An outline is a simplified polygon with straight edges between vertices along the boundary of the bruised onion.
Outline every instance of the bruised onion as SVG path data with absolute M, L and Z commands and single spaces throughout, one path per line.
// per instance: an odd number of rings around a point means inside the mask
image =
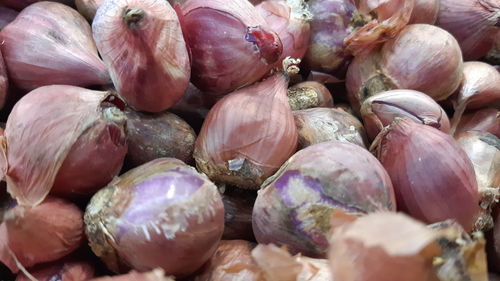
M 0 109 L 2 109 L 5 104 L 6 98 L 7 98 L 8 84 L 8 80 L 7 73 L 4 62 L 1 50 L 0 51 Z
M 9 116 L 5 131 L 5 137 L 1 138 L 2 149 L 6 156 L 6 162 L 1 172 L 6 179 L 9 192 L 21 205 L 36 205 L 42 201 L 49 192 L 72 197 L 90 195 L 107 184 L 120 170 L 127 150 L 125 130 L 125 116 L 120 109 L 122 103 L 109 92 L 94 91 L 73 86 L 55 85 L 41 87 L 25 95 L 15 106 Z
M 234 0 L 230 1 L 218 0 L 190 0 L 182 5 L 182 18 L 183 30 L 192 55 L 192 82 L 202 91 L 220 94 L 225 94 L 234 90 L 253 83 L 262 78 L 280 58 L 282 53 L 282 44 L 277 34 L 271 29 L 255 7 L 246 0 Z
M 460 45 L 465 60 L 476 60 L 487 54 L 493 44 L 495 34 L 500 31 L 499 25 L 500 19 L 500 3 L 496 0 L 463 0 L 459 1 L 449 0 L 440 0 L 440 8 L 438 16 L 437 25 L 442 28 L 448 31 L 456 38 Z
M 31 208 L 28 208 L 18 205 L 6 212 L 3 223 L 0 226 L 0 261 L 8 267 L 13 273 L 17 273 L 23 267 L 29 267 L 40 263 L 54 261 L 68 255 L 82 245 L 84 238 L 82 213 L 76 205 L 55 197 L 48 197 L 42 203 Z
M 286 162 L 277 173 L 268 179 L 258 193 L 253 212 L 253 228 L 256 239 L 260 243 L 272 243 L 288 247 L 292 253 L 301 253 L 308 256 L 325 256 L 328 245 L 327 236 L 331 229 L 330 218 L 336 209 L 352 214 L 359 215 L 382 210 L 390 211 L 395 210 L 396 206 L 392 185 L 388 175 L 376 158 L 365 149 L 355 144 L 331 141 L 313 145 L 299 151 Z
M 291 109 L 294 111 L 295 110 L 305 109 L 313 107 L 333 107 L 333 99 L 331 94 L 329 90 L 322 84 L 318 82 L 314 81 L 307 81 L 296 84 L 288 89 L 288 97 Z
M 310 33 L 310 23 L 312 16 L 307 4 L 304 0 L 274 0 L 272 1 L 264 1 L 255 7 L 266 21 L 270 29 L 276 32 L 282 42 L 283 48 L 281 56 L 275 64 L 277 67 L 281 67 L 281 62 L 287 57 L 302 59 L 309 45 Z
M 405 117 L 413 121 L 434 127 L 446 133 L 450 132 L 450 123 L 445 111 L 431 98 L 423 93 L 412 90 L 391 90 L 380 93 L 365 100 L 361 108 L 361 115 L 369 137 L 373 140 L 383 128 L 391 124 L 395 117 Z
M 165 112 L 152 114 L 137 112 L 128 108 L 124 111 L 127 118 L 127 139 L 128 149 L 126 161 L 132 167 L 138 166 L 155 159 L 165 157 L 176 158 L 187 163 L 192 162 L 192 156 L 196 135 L 192 128 L 183 120 L 173 113 Z
M 207 177 L 199 173 L 193 168 L 174 158 L 159 158 L 131 170 L 112 181 L 108 186 L 95 194 L 87 207 L 85 215 L 86 231 L 92 251 L 114 272 L 125 272 L 132 268 L 141 271 L 145 271 L 160 267 L 164 269 L 166 273 L 180 277 L 188 275 L 200 268 L 213 254 L 222 235 L 224 224 L 224 212 L 222 200 L 215 185 L 209 181 Z
M 449 135 L 429 126 L 414 122 L 408 119 L 396 118 L 394 122 L 378 136 L 373 145 L 377 156 L 389 174 L 393 183 L 399 209 L 420 220 L 428 223 L 432 223 L 448 219 L 454 219 L 469 232 L 474 226 L 479 214 L 479 199 L 477 183 L 472 162 L 454 139 Z
M 438 281 L 433 265 L 433 259 L 441 254 L 441 250 L 437 242 L 437 234 L 420 222 L 402 214 L 384 213 L 375 213 L 360 218 L 350 223 L 343 224 L 334 230 L 330 240 L 331 244 L 329 254 L 332 276 L 333 280 L 352 281 L 377 281 L 381 280 L 388 281 Z
M 451 34 L 440 28 L 426 24 L 413 24 L 407 26 L 393 39 L 387 41 L 380 51 L 374 51 L 367 58 L 359 57 L 354 59 L 347 72 L 346 83 L 350 103 L 354 110 L 358 111 L 361 104 L 365 99 L 375 94 L 392 89 L 409 89 L 422 92 L 430 96 L 437 101 L 443 100 L 452 95 L 459 86 L 463 77 L 463 65 L 461 52 L 458 44 Z
M 106 85 L 111 82 L 109 77 L 108 70 L 98 55 L 88 22 L 75 10 L 65 5 L 58 3 L 45 1 L 33 4 L 26 8 L 17 16 L 15 20 L 2 29 L 1 36 L 3 42 L 0 46 L 9 74 L 12 83 L 24 90 L 32 90 L 40 86 L 58 84 L 81 86 Z
M 34 268 L 30 268 L 29 273 L 31 277 L 28 277 L 25 273 L 20 273 L 14 281 L 32 281 L 32 277 L 36 278 L 36 280 L 41 281 L 69 280 L 72 281 L 86 281 L 94 277 L 94 268 L 92 264 L 88 262 L 84 261 L 72 260 L 63 260 L 52 263 L 36 266 Z
M 0 6 L 0 30 L 2 30 L 6 25 L 14 20 L 18 14 L 18 12 L 14 10 L 10 9 L 6 7 Z
M 298 140 L 299 148 L 304 148 L 317 143 L 329 141 L 334 141 L 349 142 L 360 146 L 366 148 L 368 142 L 363 124 L 354 116 L 341 109 L 331 108 L 309 108 L 311 109 L 298 110 L 293 112 L 298 132 Z
M 159 112 L 167 109 L 180 100 L 189 83 L 190 75 L 190 63 L 187 49 L 177 15 L 173 8 L 164 0 L 115 0 L 111 1 L 105 1 L 98 11 L 92 23 L 92 30 L 97 47 L 110 71 L 110 75 L 117 90 L 129 106 L 137 110 L 152 112 Z
M 92 22 L 98 9 L 105 1 L 103 0 L 75 0 L 75 4 L 77 9 L 85 18 L 91 22 Z
M 415 0 L 415 4 L 408 24 L 415 24 L 419 23 L 424 24 L 434 24 L 437 19 L 439 11 L 439 6 L 440 0 Z
M 109 277 L 103 277 L 91 279 L 88 281 L 174 281 L 171 277 L 166 277 L 164 271 L 161 269 L 155 269 L 148 272 L 142 272 L 132 271 L 126 274 Z
M 287 75 L 279 72 L 263 81 L 236 91 L 224 97 L 211 109 L 204 122 L 195 144 L 194 156 L 197 167 L 213 181 L 229 184 L 248 189 L 257 189 L 267 177 L 271 176 L 296 150 L 297 142 L 297 131 L 287 97 Z

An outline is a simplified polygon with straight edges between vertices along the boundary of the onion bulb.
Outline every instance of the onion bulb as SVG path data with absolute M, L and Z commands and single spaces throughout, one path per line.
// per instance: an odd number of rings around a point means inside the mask
M 34 278 L 39 281 L 55 281 L 59 280 L 82 281 L 86 281 L 94 277 L 94 266 L 90 263 L 86 261 L 72 260 L 64 260 L 57 261 L 53 263 L 40 265 L 30 268 L 29 273 Z M 24 273 L 20 273 L 17 277 L 15 281 L 32 281 L 31 277 L 28 276 Z
M 415 5 L 412 12 L 411 17 L 408 24 L 415 24 L 419 23 L 424 24 L 434 24 L 437 19 L 439 11 L 439 6 L 440 0 L 415 0 Z
M 322 84 L 318 82 L 314 81 L 306 81 L 294 85 L 288 89 L 288 97 L 290 105 L 292 111 L 316 107 L 333 107 L 333 99 L 331 94 L 329 90 Z
M 92 22 L 98 9 L 104 2 L 104 0 L 75 0 L 75 4 L 78 11 L 90 22 Z
M 6 25 L 14 20 L 18 14 L 18 12 L 9 8 L 1 6 L 0 7 L 0 30 L 2 30 Z
M 80 86 L 85 87 L 95 85 L 106 85 L 111 83 L 108 71 L 106 67 L 99 57 L 92 36 L 90 25 L 77 11 L 63 4 L 46 1 L 33 4 L 26 8 L 17 16 L 15 20 L 3 28 L 1 34 L 3 43 L 0 47 L 3 54 L 11 82 L 23 90 L 32 90 L 41 86 L 58 84 Z
M 461 116 L 454 134 L 456 136 L 460 135 L 461 133 L 474 130 L 477 131 L 489 132 L 499 138 L 500 138 L 500 110 L 493 108 L 487 108 L 479 110 Z

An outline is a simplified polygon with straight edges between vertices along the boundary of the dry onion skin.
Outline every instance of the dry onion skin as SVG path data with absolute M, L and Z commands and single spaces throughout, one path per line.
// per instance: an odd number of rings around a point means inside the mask
M 125 128 L 125 116 L 119 108 L 124 104 L 109 92 L 94 91 L 73 86 L 56 85 L 37 88 L 26 95 L 15 105 L 8 118 L 4 137 L 0 138 L 5 161 L 2 161 L 2 178 L 5 177 L 9 193 L 22 205 L 34 206 L 41 202 L 50 191 L 68 196 L 85 196 L 91 194 L 106 185 L 120 170 L 127 151 Z
M 104 0 L 74 0 L 75 4 L 78 11 L 90 22 L 92 22 L 98 9 L 104 2 Z
M 325 255 L 328 244 L 328 234 L 331 230 L 330 217 L 335 210 L 341 210 L 350 214 L 359 215 L 379 211 L 395 211 L 396 205 L 393 188 L 388 175 L 376 158 L 365 149 L 355 144 L 332 141 L 312 145 L 299 151 L 286 162 L 277 173 L 268 179 L 262 186 L 258 193 L 253 212 L 253 229 L 257 241 L 264 244 L 271 243 L 288 247 L 292 253 L 300 253 L 313 257 L 321 257 Z
M 132 269 L 143 271 L 162 268 L 166 274 L 184 277 L 196 271 L 212 256 L 223 233 L 224 223 L 224 210 L 222 201 L 216 186 L 193 168 L 174 158 L 159 158 L 131 170 L 117 178 L 106 187 L 95 194 L 87 207 L 85 215 L 86 233 L 93 251 L 114 273 L 122 273 Z
M 57 261 L 53 263 L 40 265 L 29 269 L 29 277 L 24 273 L 20 273 L 14 281 L 33 281 L 32 277 L 39 281 L 52 281 L 59 280 L 82 281 L 86 281 L 94 277 L 94 267 L 91 263 L 86 261 L 72 260 L 66 260 L 62 259 L 64 260 Z
M 417 123 L 405 118 L 396 118 L 392 124 L 382 131 L 372 145 L 378 158 L 389 174 L 393 184 L 399 209 L 424 222 L 431 223 L 442 221 L 448 219 L 454 219 L 468 231 L 476 227 L 476 221 L 479 217 L 479 197 L 477 183 L 472 162 L 456 141 L 450 136 L 432 127 Z
M 96 85 L 106 85 L 111 83 L 108 70 L 99 57 L 92 36 L 90 25 L 77 11 L 65 5 L 54 2 L 45 1 L 33 4 L 26 8 L 17 16 L 15 20 L 3 28 L 1 32 L 1 37 L 3 44 L 0 45 L 11 82 L 23 90 L 32 90 L 40 86 L 58 84 L 80 86 L 84 87 Z
M 132 271 L 126 274 L 113 276 L 104 277 L 89 279 L 89 281 L 175 281 L 171 277 L 165 276 L 163 269 L 155 269 L 148 272 L 142 272 Z
M 288 89 L 288 97 L 290 105 L 292 111 L 316 107 L 333 107 L 333 98 L 329 90 L 322 83 L 315 81 L 304 81 L 306 82 L 301 82 L 294 85 Z
M 116 89 L 129 106 L 137 110 L 151 112 L 158 112 L 166 110 L 180 100 L 189 83 L 190 75 L 190 61 L 186 44 L 178 17 L 176 13 L 169 3 L 163 0 L 114 0 L 112 1 L 105 1 L 98 11 L 92 23 L 92 30 L 97 47 L 110 71 L 111 78 Z

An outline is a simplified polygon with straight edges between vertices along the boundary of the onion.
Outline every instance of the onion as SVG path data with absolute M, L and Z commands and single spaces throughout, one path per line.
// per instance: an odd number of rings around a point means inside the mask
M 103 0 L 75 0 L 75 4 L 78 11 L 90 22 L 92 22 L 98 9 L 105 1 Z
M 255 241 L 252 228 L 252 211 L 255 201 L 257 195 L 255 191 L 236 188 L 225 188 L 222 194 L 222 199 L 224 204 L 225 216 L 225 221 L 224 232 L 222 238 L 228 240 L 239 239 L 251 241 Z
M 437 23 L 438 26 L 450 32 L 456 38 L 460 45 L 465 60 L 475 60 L 487 54 L 487 53 L 493 45 L 493 39 L 496 33 L 500 31 L 499 25 L 500 15 L 500 3 L 496 0 L 463 0 L 459 1 L 449 0 L 440 0 L 440 8 Z
M 96 193 L 87 207 L 85 215 L 86 231 L 90 246 L 96 255 L 100 257 L 112 272 L 124 272 L 132 268 L 144 272 L 161 266 L 167 274 L 181 277 L 191 274 L 198 269 L 212 256 L 223 233 L 224 221 L 223 203 L 215 185 L 193 168 L 176 159 L 170 158 L 159 158 L 129 171 L 113 181 L 105 188 Z
M 346 79 L 346 85 L 351 105 L 357 112 L 361 104 L 365 99 L 375 94 L 392 89 L 410 89 L 422 92 L 430 96 L 437 101 L 443 100 L 452 95 L 459 86 L 462 80 L 463 65 L 459 45 L 452 35 L 444 30 L 434 26 L 425 24 L 413 24 L 405 27 L 398 36 L 386 42 L 380 51 L 372 52 L 367 58 L 357 57 L 349 67 Z M 436 57 L 441 58 L 436 61 Z
M 307 81 L 296 84 L 288 89 L 288 97 L 291 109 L 296 110 L 305 109 L 313 107 L 333 107 L 333 99 L 331 95 L 329 90 L 322 84 L 318 82 L 314 81 Z
M 52 197 L 49 197 L 40 204 L 31 208 L 26 208 L 20 205 L 18 205 L 6 212 L 3 223 L 0 226 L 0 261 L 8 267 L 13 273 L 17 273 L 21 269 L 45 262 L 55 261 L 69 254 L 81 246 L 84 239 L 82 213 L 77 206 L 64 200 Z
M 500 32 L 497 32 L 495 39 L 495 42 L 493 46 L 486 56 L 485 59 L 485 61 L 496 67 L 497 70 L 500 71 Z
M 423 93 L 412 90 L 393 90 L 380 93 L 367 99 L 362 105 L 361 110 L 361 114 L 369 137 L 372 141 L 383 128 L 391 124 L 395 117 L 405 117 L 413 121 L 434 127 L 446 133 L 450 132 L 450 123 L 445 111 L 431 98 Z
M 18 12 L 9 8 L 1 6 L 0 7 L 0 30 L 2 30 L 6 25 L 14 20 L 18 14 Z
M 158 112 L 166 110 L 180 100 L 189 83 L 190 73 L 190 65 L 188 53 L 178 18 L 173 8 L 165 0 L 114 0 L 105 2 L 99 9 L 92 24 L 94 38 L 105 63 L 109 67 L 112 80 L 121 97 L 126 101 L 128 105 L 137 110 L 152 112 Z
M 341 109 L 331 108 L 310 108 L 312 109 L 299 110 L 293 112 L 299 136 L 298 140 L 299 148 L 304 148 L 314 144 L 329 141 L 337 141 L 353 143 L 366 149 L 367 143 L 368 143 L 365 130 L 362 123 L 357 118 Z
M 440 0 L 415 0 L 415 5 L 412 12 L 410 20 L 409 19 L 409 24 L 418 24 L 416 23 L 425 24 L 434 24 L 437 19 L 439 11 L 439 6 Z
M 136 167 L 152 160 L 163 157 L 167 157 L 176 158 L 187 163 L 193 162 L 192 156 L 196 135 L 192 128 L 183 120 L 174 114 L 167 112 L 152 114 L 137 112 L 126 108 L 125 113 L 127 117 L 127 137 L 128 149 L 126 161 L 131 167 Z
M 35 278 L 39 281 L 53 281 L 60 280 L 81 281 L 85 281 L 91 279 L 94 275 L 94 268 L 92 264 L 88 262 L 84 261 L 72 260 L 63 260 L 49 264 L 40 265 L 30 269 L 30 275 Z M 20 273 L 14 281 L 32 281 L 33 279 L 29 277 L 24 273 Z
M 17 10 L 21 10 L 35 3 L 43 1 L 44 0 L 0 0 L 0 4 Z M 69 6 L 74 6 L 74 1 L 72 0 L 55 0 L 50 2 L 57 2 L 62 3 Z
M 479 110 L 463 115 L 458 123 L 457 128 L 455 131 L 455 136 L 457 136 L 464 132 L 475 130 L 478 131 L 488 132 L 500 138 L 500 112 L 498 109 L 490 108 L 484 108 L 486 109 Z
M 394 122 L 378 136 L 373 145 L 377 156 L 389 174 L 393 183 L 399 209 L 420 220 L 428 223 L 432 223 L 448 219 L 454 219 L 468 231 L 473 228 L 479 213 L 479 198 L 477 184 L 473 166 L 467 155 L 452 137 L 434 128 L 405 119 L 396 118 Z
M 171 277 L 166 277 L 164 271 L 160 269 L 155 269 L 151 271 L 143 273 L 134 271 L 132 271 L 127 274 L 110 277 L 103 277 L 91 279 L 88 281 L 174 281 Z
M 400 281 L 403 275 L 405 281 L 438 281 L 433 265 L 433 259 L 440 254 L 440 248 L 436 241 L 437 237 L 436 233 L 425 227 L 425 225 L 402 214 L 384 213 L 375 213 L 360 218 L 350 223 L 346 223 L 336 228 L 330 238 L 331 243 L 329 255 L 333 280 L 352 281 L 362 280 L 367 281 Z
M 4 62 L 1 50 L 0 51 L 0 108 L 1 110 L 4 106 L 7 98 L 8 88 L 8 80 L 7 73 Z
M 349 143 L 331 141 L 313 145 L 298 152 L 287 161 L 278 172 L 266 181 L 258 193 L 253 212 L 253 228 L 256 239 L 260 243 L 272 243 L 280 245 L 286 245 L 292 253 L 301 253 L 308 256 L 325 256 L 328 245 L 327 236 L 331 229 L 330 218 L 336 210 L 342 210 L 349 213 L 358 215 L 381 210 L 395 210 L 395 203 L 394 192 L 388 175 L 376 158 L 360 146 Z
M 256 6 L 259 12 L 266 21 L 270 29 L 276 32 L 282 42 L 283 48 L 281 56 L 275 64 L 276 67 L 281 67 L 281 62 L 287 57 L 292 57 L 298 59 L 302 59 L 309 45 L 310 33 L 310 22 L 312 18 L 312 14 L 309 10 L 307 3 L 303 0 L 275 0 L 271 1 L 264 1 Z
M 81 86 L 104 85 L 109 84 L 110 80 L 107 68 L 99 57 L 91 33 L 90 27 L 86 20 L 75 10 L 63 4 L 48 1 L 33 4 L 22 11 L 15 20 L 3 28 L 0 35 L 4 43 L 0 45 L 9 74 L 12 83 L 24 90 L 32 90 L 40 86 L 57 84 Z
M 194 156 L 197 167 L 213 181 L 229 184 L 248 189 L 257 189 L 267 177 L 271 176 L 296 150 L 297 140 L 297 131 L 287 97 L 287 77 L 282 73 L 277 73 L 263 81 L 236 91 L 224 97 L 211 109 L 204 122 L 195 144 Z
M 234 90 L 253 83 L 262 78 L 273 66 L 278 60 L 282 53 L 282 44 L 277 34 L 268 27 L 268 25 L 255 8 L 246 0 L 234 0 L 230 1 L 218 0 L 190 0 L 182 5 L 183 23 L 183 30 L 192 54 L 192 82 L 202 91 L 220 94 L 225 94 Z
M 125 141 L 125 114 L 116 106 L 121 106 L 120 101 L 110 93 L 89 90 L 73 86 L 55 85 L 42 87 L 32 91 L 23 97 L 14 107 L 8 118 L 4 136 L 0 142 L 6 157 L 6 165 L 2 169 L 2 177 L 5 175 L 9 192 L 22 205 L 34 206 L 41 202 L 50 191 L 67 196 L 85 196 L 91 194 L 108 183 L 120 171 L 127 149 Z

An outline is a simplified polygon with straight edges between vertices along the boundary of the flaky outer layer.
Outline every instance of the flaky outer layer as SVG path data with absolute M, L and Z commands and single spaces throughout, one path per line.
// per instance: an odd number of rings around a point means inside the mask
M 177 15 L 173 8 L 165 0 L 114 0 L 105 2 L 98 11 L 92 24 L 93 35 L 98 49 L 110 71 L 111 78 L 120 96 L 134 109 L 149 112 L 158 112 L 163 111 L 174 105 L 182 96 L 188 85 L 190 77 L 190 62 L 186 44 Z
M 2 163 L 2 175 L 6 180 L 9 193 L 22 205 L 34 206 L 42 202 L 52 187 L 60 167 L 73 146 L 81 135 L 95 124 L 102 118 L 101 107 L 104 100 L 111 95 L 107 92 L 93 91 L 73 86 L 53 85 L 38 88 L 24 96 L 14 107 L 8 118 L 5 131 L 5 136 L 2 140 L 3 151 L 6 155 L 7 163 Z
M 81 86 L 104 85 L 111 83 L 106 67 L 99 57 L 92 36 L 90 25 L 77 11 L 65 5 L 58 3 L 45 1 L 31 5 L 20 13 L 15 20 L 2 30 L 0 47 L 3 53 L 11 82 L 20 88 L 26 90 L 32 90 L 40 86 L 57 84 Z

